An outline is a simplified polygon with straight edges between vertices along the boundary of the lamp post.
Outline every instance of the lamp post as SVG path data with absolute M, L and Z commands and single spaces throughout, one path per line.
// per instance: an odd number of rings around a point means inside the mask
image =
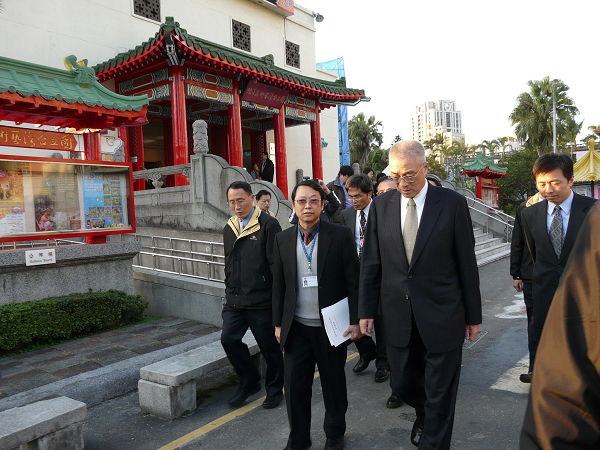
M 553 152 L 556 153 L 557 151 L 557 143 L 556 122 L 556 84 L 560 81 L 557 79 L 553 79 L 552 82 L 553 88 L 552 92 L 553 102 Z

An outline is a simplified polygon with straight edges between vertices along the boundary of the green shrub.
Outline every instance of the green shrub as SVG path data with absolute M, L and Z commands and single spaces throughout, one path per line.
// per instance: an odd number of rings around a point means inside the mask
M 112 290 L 105 292 L 93 292 L 82 294 L 72 294 L 67 296 L 47 298 L 42 300 L 11 304 L 0 306 L 0 350 L 11 350 L 32 342 L 66 338 L 76 333 L 97 331 L 110 324 L 121 323 L 125 324 L 139 321 L 148 303 L 138 295 L 129 295 L 119 291 Z

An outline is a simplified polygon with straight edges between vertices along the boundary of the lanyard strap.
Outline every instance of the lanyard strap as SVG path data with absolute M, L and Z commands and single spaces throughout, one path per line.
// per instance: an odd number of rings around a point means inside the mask
M 308 254 L 306 247 L 304 243 L 304 239 L 301 232 L 299 226 L 298 229 L 299 235 L 301 243 L 303 249 L 308 262 L 309 267 L 309 271 L 311 271 L 311 266 L 312 256 L 315 244 L 320 227 L 320 223 L 319 226 L 312 241 L 311 250 L 310 249 L 310 254 Z

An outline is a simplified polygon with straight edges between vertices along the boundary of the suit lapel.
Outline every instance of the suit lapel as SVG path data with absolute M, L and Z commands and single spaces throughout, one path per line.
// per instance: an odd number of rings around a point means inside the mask
M 424 247 L 437 221 L 438 216 L 441 210 L 439 199 L 439 195 L 435 188 L 430 186 L 428 189 L 423 210 L 421 217 L 411 260 L 411 263 L 409 269 L 413 267 Z
M 537 234 L 541 237 L 540 241 L 536 240 L 536 245 L 541 244 L 544 246 L 548 255 L 552 254 L 558 259 L 554 250 L 548 231 L 547 221 L 548 201 L 544 200 L 538 204 L 540 209 L 537 213 L 534 222 L 535 230 L 537 230 Z
M 293 280 L 295 280 L 297 276 L 297 250 L 299 234 L 298 233 L 298 225 L 296 225 L 291 228 L 294 232 L 291 237 L 284 242 L 285 248 L 285 252 L 280 252 L 282 257 L 286 258 L 290 258 L 291 275 Z
M 574 194 L 574 196 L 568 222 L 567 231 L 561 253 L 561 262 L 570 251 L 575 241 L 580 228 L 586 216 L 579 194 Z
M 323 272 L 325 266 L 327 255 L 328 249 L 331 241 L 330 230 L 326 222 L 321 221 L 321 225 L 317 237 L 318 241 L 317 258 L 317 281 L 320 282 L 321 276 Z
M 347 222 L 346 220 L 347 225 L 351 228 L 353 236 L 355 236 L 356 232 L 356 211 L 353 207 L 352 210 L 353 214 L 346 214 L 347 218 Z M 343 211 L 349 210 L 349 208 L 347 208 Z
M 391 214 L 380 214 L 380 217 L 390 217 L 391 219 L 386 221 L 390 228 L 390 233 L 396 246 L 403 257 L 404 264 L 408 265 L 408 261 L 406 257 L 406 253 L 403 241 L 401 222 L 402 209 L 401 205 L 401 194 L 396 189 L 389 201 L 387 206 L 390 210 Z

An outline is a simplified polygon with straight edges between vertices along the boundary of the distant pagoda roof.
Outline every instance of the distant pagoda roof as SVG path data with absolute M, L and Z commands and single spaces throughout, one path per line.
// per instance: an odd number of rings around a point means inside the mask
M 590 140 L 588 143 L 590 150 L 580 159 L 574 164 L 574 181 L 577 182 L 596 181 L 600 180 L 600 154 L 594 150 L 595 142 Z
M 23 123 L 65 127 L 102 129 L 143 124 L 147 123 L 146 112 L 149 101 L 146 95 L 132 97 L 119 95 L 103 87 L 97 80 L 92 69 L 87 66 L 87 61 L 78 64 L 76 56 L 65 57 L 65 65 L 71 67 L 69 71 L 8 58 L 0 57 L 0 120 L 14 121 L 18 124 Z
M 132 49 L 94 67 L 100 82 L 134 71 L 156 62 L 160 59 L 169 59 L 165 50 L 167 35 L 172 35 L 174 44 L 186 60 L 191 62 L 196 61 L 219 70 L 229 71 L 232 75 L 240 75 L 314 97 L 319 97 L 324 104 L 352 104 L 370 100 L 365 94 L 364 90 L 347 88 L 345 77 L 332 82 L 300 75 L 274 65 L 273 56 L 256 57 L 188 34 L 172 17 L 167 17 L 154 37 Z
M 461 168 L 461 173 L 471 177 L 479 176 L 483 178 L 494 179 L 503 177 L 507 175 L 507 169 L 497 166 L 494 162 L 492 157 L 484 157 L 481 153 L 477 153 L 474 161 L 464 164 Z

